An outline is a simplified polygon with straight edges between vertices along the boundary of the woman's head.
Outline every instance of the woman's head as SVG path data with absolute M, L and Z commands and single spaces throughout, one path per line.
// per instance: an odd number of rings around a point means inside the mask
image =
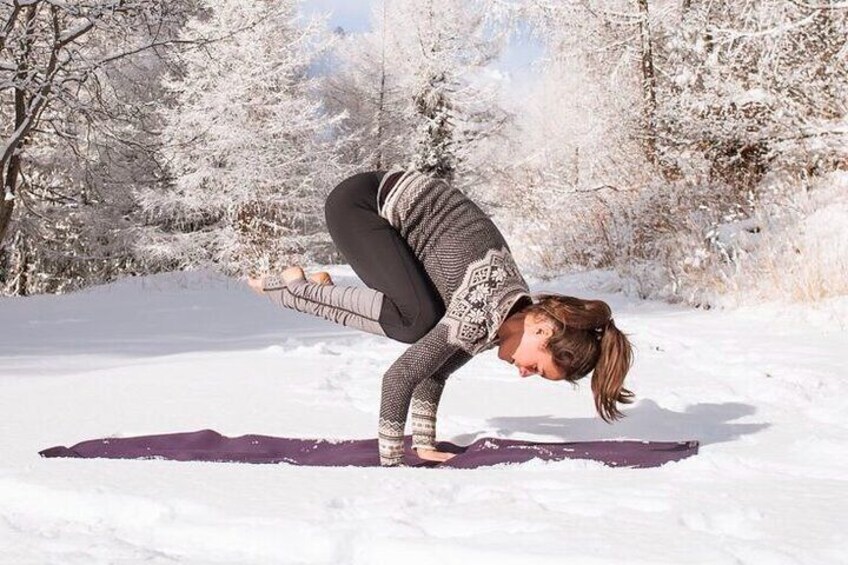
M 556 332 L 557 327 L 554 322 L 541 315 L 526 315 L 524 311 L 519 311 L 514 315 L 509 317 L 502 327 L 509 328 L 501 339 L 498 354 L 500 358 L 516 366 L 522 378 L 537 374 L 549 380 L 563 380 L 566 374 L 556 362 L 547 346 L 548 339 Z
M 623 382 L 632 362 L 632 350 L 628 339 L 614 324 L 609 306 L 601 300 L 587 300 L 555 294 L 539 294 L 537 302 L 525 307 L 518 313 L 523 319 L 523 330 L 520 334 L 520 342 L 509 344 L 498 353 L 501 358 L 516 365 L 522 377 L 536 373 L 550 380 L 566 380 L 574 383 L 592 371 L 592 389 L 598 413 L 607 423 L 624 415 L 618 410 L 617 403 L 627 404 L 632 402 L 633 393 L 623 387 Z

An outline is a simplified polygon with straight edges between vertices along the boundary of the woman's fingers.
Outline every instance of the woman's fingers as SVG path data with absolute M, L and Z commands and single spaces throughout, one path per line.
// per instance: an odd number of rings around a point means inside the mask
M 455 454 L 445 452 L 441 452 L 436 450 L 417 448 L 416 451 L 419 458 L 426 460 L 443 462 L 455 456 Z

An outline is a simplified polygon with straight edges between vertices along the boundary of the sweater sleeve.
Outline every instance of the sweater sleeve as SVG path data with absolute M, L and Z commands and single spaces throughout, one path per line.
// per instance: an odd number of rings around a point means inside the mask
M 404 456 L 404 447 L 403 442 L 405 425 L 413 395 L 421 383 L 425 383 L 419 393 L 419 399 L 432 404 L 432 410 L 428 408 L 421 414 L 426 417 L 433 416 L 432 429 L 433 435 L 435 430 L 435 411 L 438 400 L 436 393 L 440 396 L 445 380 L 449 374 L 467 362 L 473 356 L 457 345 L 449 344 L 447 340 L 448 328 L 441 320 L 424 336 L 406 349 L 404 353 L 392 364 L 384 375 L 382 385 L 378 437 L 380 462 L 382 466 L 398 466 L 403 464 Z M 429 443 L 425 438 L 423 444 Z M 427 432 L 428 437 L 432 434 Z
M 448 377 L 468 361 L 467 355 L 454 354 L 437 372 L 419 382 L 413 392 L 411 404 L 411 421 L 413 441 L 412 448 L 436 449 L 436 432 L 437 412 L 441 396 Z
M 287 283 L 277 276 L 273 276 L 266 279 L 263 284 L 263 292 L 271 302 L 279 307 L 286 308 L 323 318 L 332 322 L 382 336 L 386 335 L 379 322 L 384 296 L 382 292 L 366 287 L 319 284 L 300 277 Z

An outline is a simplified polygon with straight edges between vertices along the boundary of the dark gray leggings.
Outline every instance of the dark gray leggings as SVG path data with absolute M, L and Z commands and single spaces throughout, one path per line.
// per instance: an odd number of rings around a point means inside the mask
M 445 314 L 445 305 L 423 267 L 407 243 L 389 222 L 377 213 L 377 189 L 385 171 L 372 171 L 357 174 L 345 179 L 332 190 L 325 202 L 325 217 L 329 232 L 337 248 L 359 278 L 369 287 L 383 293 L 384 297 L 379 322 L 388 337 L 406 343 L 413 343 L 429 331 Z

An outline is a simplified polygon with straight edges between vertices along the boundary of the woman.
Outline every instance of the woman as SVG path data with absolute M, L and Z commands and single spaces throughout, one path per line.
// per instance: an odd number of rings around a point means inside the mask
M 447 377 L 477 354 L 497 346 L 499 358 L 518 367 L 521 377 L 537 374 L 547 379 L 574 382 L 593 370 L 592 387 L 597 411 L 607 423 L 622 416 L 615 403 L 631 403 L 633 394 L 622 386 L 631 363 L 631 347 L 626 337 L 615 326 L 607 303 L 552 294 L 531 294 L 500 231 L 474 202 L 442 180 L 411 170 L 361 172 L 346 179 L 333 189 L 325 201 L 325 215 L 330 234 L 338 249 L 367 287 L 335 286 L 325 272 L 307 278 L 301 267 L 289 267 L 279 275 L 250 279 L 249 285 L 279 306 L 315 315 L 344 325 L 411 344 L 383 376 L 378 438 L 380 462 L 383 466 L 403 465 L 403 432 L 411 404 L 413 447 L 422 459 L 444 461 L 453 455 L 436 451 L 435 430 L 438 405 Z

